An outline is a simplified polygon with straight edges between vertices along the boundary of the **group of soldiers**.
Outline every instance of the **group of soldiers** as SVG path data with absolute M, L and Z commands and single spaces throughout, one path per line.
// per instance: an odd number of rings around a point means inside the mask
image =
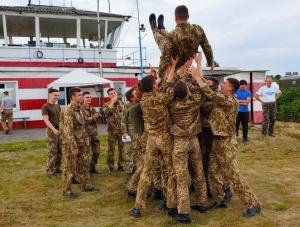
M 238 102 L 234 94 L 239 87 L 239 81 L 232 78 L 225 80 L 218 92 L 219 82 L 214 78 L 204 78 L 202 70 L 202 53 L 197 51 L 200 45 L 212 70 L 214 69 L 213 52 L 202 28 L 198 25 L 192 25 L 188 23 L 189 16 L 187 6 L 181 5 L 175 9 L 176 28 L 168 34 L 163 24 L 165 16 L 159 15 L 157 22 L 155 14 L 150 15 L 149 20 L 155 39 L 162 53 L 158 74 L 150 65 L 150 75 L 143 77 L 139 84 L 126 91 L 126 104 L 119 100 L 115 89 L 111 88 L 107 90 L 110 101 L 104 104 L 102 110 L 106 118 L 108 126 L 108 154 L 107 161 L 109 174 L 114 174 L 114 150 L 117 142 L 119 152 L 118 171 L 126 171 L 128 183 L 126 190 L 127 195 L 136 197 L 133 209 L 129 213 L 131 217 L 140 218 L 141 210 L 146 208 L 146 201 L 150 187 L 154 189 L 154 196 L 162 198 L 162 206 L 168 210 L 168 215 L 177 222 L 186 224 L 191 223 L 190 215 L 191 209 L 203 213 L 220 208 L 226 208 L 232 196 L 229 183 L 231 182 L 234 190 L 246 208 L 245 217 L 250 217 L 260 212 L 260 206 L 254 193 L 238 170 L 237 157 L 237 144 L 235 126 L 238 110 Z M 63 195 L 70 198 L 78 197 L 70 191 L 72 180 L 80 183 L 84 191 L 98 191 L 99 189 L 92 186 L 89 173 L 99 173 L 95 168 L 99 155 L 100 147 L 98 138 L 96 121 L 100 116 L 90 105 L 91 95 L 86 92 L 82 94 L 79 88 L 71 88 L 69 92 L 71 102 L 62 112 L 56 102 L 58 98 L 58 91 L 53 89 L 49 91 L 49 102 L 42 107 L 42 114 L 47 127 L 46 133 L 49 151 L 48 156 L 47 175 L 51 177 L 60 172 L 61 152 L 65 157 L 65 166 L 62 174 L 63 184 Z M 190 205 L 190 181 L 195 192 L 194 204 Z M 214 201 L 210 207 L 207 200 L 210 195 Z M 89 163 L 89 154 L 91 146 L 93 155 Z M 191 64 L 196 61 L 196 68 Z
M 53 178 L 57 173 L 62 173 L 62 187 L 63 195 L 69 198 L 77 198 L 77 195 L 73 194 L 71 190 L 71 183 L 79 183 L 84 191 L 88 192 L 99 191 L 99 188 L 93 187 L 91 181 L 90 174 L 99 174 L 95 167 L 99 158 L 100 150 L 100 144 L 98 136 L 97 127 L 96 123 L 99 117 L 99 113 L 91 106 L 91 94 L 87 92 L 82 93 L 79 88 L 71 88 L 69 91 L 70 103 L 66 108 L 61 111 L 60 107 L 57 103 L 59 96 L 59 92 L 55 89 L 49 89 L 49 101 L 42 108 L 42 114 L 44 122 L 47 126 L 46 131 L 46 138 L 48 150 L 47 157 L 47 174 L 49 178 Z M 60 168 L 63 153 L 65 160 L 63 172 Z M 92 150 L 92 157 L 90 162 L 89 159 L 90 150 Z
M 212 71 L 214 67 L 213 52 L 204 32 L 200 26 L 188 24 L 189 15 L 187 7 L 182 5 L 175 8 L 175 21 L 177 25 L 175 29 L 168 34 L 163 24 L 164 16 L 160 15 L 157 21 L 154 13 L 150 15 L 149 20 L 155 40 L 162 53 L 157 77 L 155 70 L 151 68 L 151 74 L 143 78 L 137 86 L 128 91 L 132 93 L 128 96 L 132 106 L 128 107 L 129 119 L 141 117 L 140 121 L 144 121 L 144 133 L 133 132 L 132 137 L 136 139 L 132 143 L 139 149 L 136 153 L 139 158 L 136 171 L 131 178 L 127 187 L 127 194 L 136 196 L 134 208 L 128 214 L 138 219 L 141 214 L 141 209 L 146 209 L 146 200 L 151 183 L 156 188 L 157 176 L 161 175 L 161 186 L 169 216 L 179 223 L 191 223 L 190 214 L 191 208 L 201 213 L 219 208 L 226 208 L 228 203 L 232 196 L 229 184 L 231 182 L 235 192 L 246 208 L 245 217 L 250 217 L 260 212 L 261 208 L 255 195 L 243 177 L 239 172 L 237 162 L 237 144 L 235 126 L 238 110 L 238 102 L 234 94 L 239 88 L 239 81 L 233 78 L 227 79 L 221 86 L 220 92 L 218 92 L 218 81 L 213 78 L 204 79 L 201 65 L 202 59 L 202 53 L 198 53 L 197 49 L 201 45 Z M 189 183 L 190 179 L 195 191 L 195 204 L 191 206 L 189 195 Z M 208 195 L 212 196 L 214 203 L 208 207 Z M 192 66 L 193 58 L 196 62 L 197 67 Z M 135 121 L 131 122 L 135 129 Z M 133 104 L 132 100 L 138 103 Z

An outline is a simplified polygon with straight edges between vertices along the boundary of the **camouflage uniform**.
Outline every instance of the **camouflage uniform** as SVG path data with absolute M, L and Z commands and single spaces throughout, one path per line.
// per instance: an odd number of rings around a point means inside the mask
M 131 137 L 132 141 L 132 142 L 127 142 L 124 144 L 125 156 L 125 171 L 128 173 L 132 173 L 133 171 L 135 155 L 135 151 L 134 147 L 132 143 L 134 143 L 133 141 L 136 140 L 137 135 L 134 135 L 133 132 L 133 127 L 131 122 L 129 118 L 129 109 L 133 104 L 130 102 L 126 102 L 124 105 L 122 112 L 121 122 L 122 134 L 126 133 Z
M 63 183 L 62 189 L 64 194 L 68 194 L 71 193 L 71 181 L 73 177 L 81 184 L 83 190 L 86 191 L 92 188 L 89 171 L 90 170 L 89 163 L 89 147 L 85 145 L 89 138 L 86 132 L 85 125 L 86 124 L 83 111 L 81 107 L 71 103 L 62 111 L 60 119 L 60 123 L 62 144 L 62 149 L 65 159 L 65 165 L 63 171 L 62 177 Z M 78 150 L 78 154 L 73 156 L 72 152 L 74 150 Z
M 206 96 L 214 102 L 214 107 L 210 115 L 209 122 L 214 135 L 213 146 L 210 156 L 209 176 L 210 184 L 210 190 L 217 202 L 221 202 L 225 195 L 223 188 L 223 178 L 225 178 L 232 182 L 234 190 L 241 200 L 247 209 L 251 208 L 257 205 L 258 203 L 257 199 L 246 181 L 239 172 L 237 160 L 237 143 L 235 133 L 235 123 L 238 111 L 238 103 L 234 95 L 228 96 L 212 91 L 207 85 L 201 89 Z
M 277 109 L 276 102 L 265 102 L 263 106 L 262 105 L 263 110 L 264 122 L 263 120 L 262 127 L 262 134 L 265 135 L 266 135 L 268 131 L 268 134 L 273 134 L 274 132 L 274 125 L 275 125 Z
M 118 162 L 118 166 L 124 166 L 124 145 L 122 141 L 121 116 L 122 117 L 123 102 L 118 100 L 114 105 L 113 108 L 109 108 L 110 101 L 104 104 L 103 109 L 102 109 L 104 114 L 105 114 L 107 122 L 108 142 L 108 147 L 107 164 L 109 168 L 113 168 L 114 166 L 114 161 L 115 147 L 117 142 L 118 144 L 119 155 Z
M 62 153 L 61 140 L 59 135 L 55 135 L 51 129 L 47 127 L 45 132 L 48 151 L 47 154 L 47 166 L 46 171 L 48 175 L 52 174 L 59 171 L 61 166 Z M 41 111 L 43 116 L 44 115 L 48 115 L 48 118 L 52 125 L 55 129 L 59 130 L 59 120 L 61 109 L 59 105 L 55 104 L 45 103 L 42 107 Z
M 200 121 L 200 105 L 201 95 L 199 90 L 196 90 L 194 94 L 182 99 L 176 98 L 168 104 L 172 122 L 171 133 L 174 137 L 174 150 L 172 154 L 173 162 L 173 166 L 177 179 L 177 189 L 178 211 L 179 214 L 190 214 L 190 205 L 189 190 L 188 186 L 189 182 L 189 169 L 193 178 L 195 189 L 196 205 L 203 206 L 207 206 L 207 192 L 206 183 L 203 171 L 202 156 L 198 139 L 198 134 L 201 130 Z
M 203 29 L 199 25 L 191 24 L 187 22 L 185 23 L 177 24 L 176 28 L 168 34 L 164 31 L 157 31 L 160 29 L 153 29 L 154 37 L 162 53 L 159 68 L 158 75 L 162 78 L 167 69 L 171 64 L 171 57 L 178 58 L 176 69 L 180 68 L 182 65 L 196 53 L 200 44 L 207 60 L 209 67 L 214 63 L 213 56 L 213 52 L 208 40 Z M 162 41 L 165 36 L 166 38 L 165 42 Z
M 176 179 L 174 173 L 171 154 L 172 150 L 172 137 L 170 133 L 170 120 L 168 111 L 166 105 L 172 100 L 173 94 L 172 90 L 168 93 L 160 93 L 148 92 L 144 93 L 141 100 L 141 104 L 143 112 L 143 116 L 145 121 L 145 126 L 148 133 L 148 137 L 144 163 L 144 168 L 139 182 L 135 205 L 134 207 L 138 209 L 146 209 L 146 201 L 148 189 L 151 183 L 152 177 L 160 159 L 163 158 L 167 171 L 167 196 L 167 206 L 170 208 L 177 208 L 176 193 Z
M 86 131 L 89 137 L 92 154 L 92 157 L 90 163 L 90 170 L 93 170 L 97 164 L 100 152 L 100 142 L 98 137 L 97 122 L 97 121 L 99 117 L 99 114 L 98 117 L 94 117 L 97 112 L 96 112 L 95 108 L 91 107 L 87 107 L 84 103 L 82 106 L 83 112 L 84 110 L 84 115 L 86 122 Z M 93 117 L 93 120 L 88 120 L 88 117 Z

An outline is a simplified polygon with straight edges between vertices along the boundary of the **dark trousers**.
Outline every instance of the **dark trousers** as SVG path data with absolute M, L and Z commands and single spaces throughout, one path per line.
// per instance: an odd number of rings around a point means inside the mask
M 242 123 L 243 131 L 243 139 L 247 139 L 248 137 L 248 112 L 238 112 L 238 113 L 236 121 L 236 134 L 238 137 L 238 134 L 240 123 Z

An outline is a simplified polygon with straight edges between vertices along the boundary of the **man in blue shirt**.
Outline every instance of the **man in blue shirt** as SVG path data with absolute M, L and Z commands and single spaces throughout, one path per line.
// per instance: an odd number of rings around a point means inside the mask
M 248 137 L 248 119 L 249 115 L 248 113 L 249 111 L 248 106 L 251 100 L 252 95 L 251 92 L 246 89 L 247 83 L 247 81 L 245 80 L 241 80 L 240 83 L 240 87 L 235 93 L 237 99 L 239 104 L 238 111 L 238 113 L 236 121 L 236 135 L 238 136 L 239 129 L 240 123 L 242 123 L 243 131 L 243 141 L 245 145 L 248 145 L 249 144 Z

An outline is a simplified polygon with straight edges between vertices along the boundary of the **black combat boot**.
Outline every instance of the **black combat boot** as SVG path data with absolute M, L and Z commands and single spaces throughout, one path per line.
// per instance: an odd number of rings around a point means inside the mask
M 149 18 L 149 22 L 152 30 L 155 28 L 157 28 L 156 17 L 157 16 L 153 13 L 151 14 L 150 14 Z
M 157 21 L 158 26 L 156 27 L 159 29 L 165 29 L 164 24 L 164 15 L 160 14 Z

